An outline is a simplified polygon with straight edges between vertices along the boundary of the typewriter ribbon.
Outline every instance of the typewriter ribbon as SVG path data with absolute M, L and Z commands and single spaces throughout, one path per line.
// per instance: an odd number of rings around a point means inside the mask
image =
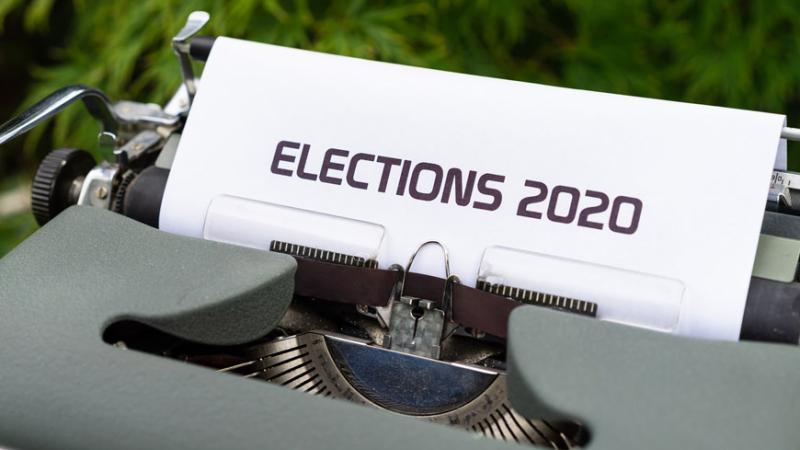
M 382 307 L 388 305 L 398 284 L 402 285 L 405 294 L 424 299 L 438 299 L 446 291 L 447 279 L 424 274 L 404 271 L 351 266 L 320 261 L 302 256 L 294 255 L 297 261 L 297 271 L 295 277 L 295 294 L 302 296 L 357 305 L 364 304 L 375 307 Z M 452 320 L 461 325 L 499 337 L 506 337 L 508 318 L 512 310 L 524 303 L 510 297 L 466 286 L 459 283 L 452 283 Z M 589 303 L 561 297 L 553 297 L 551 307 L 594 317 L 596 313 L 596 305 Z

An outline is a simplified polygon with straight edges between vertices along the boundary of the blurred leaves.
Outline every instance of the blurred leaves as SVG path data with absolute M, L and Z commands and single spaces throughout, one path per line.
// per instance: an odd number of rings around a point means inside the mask
M 108 1 L 94 0 L 0 0 L 0 37 L 5 33 L 10 21 L 19 21 L 32 38 L 49 40 L 46 63 L 3 69 L 28 72 L 30 77 L 22 107 L 67 84 L 81 83 L 99 87 L 113 99 L 165 102 L 180 83 L 180 73 L 168 42 L 192 10 L 209 10 L 212 20 L 204 32 L 343 55 L 593 90 L 785 113 L 798 117 L 800 77 L 800 21 L 800 2 L 793 0 L 703 0 L 534 1 L 496 0 L 237 0 L 233 1 L 125 0 Z M 30 171 L 48 147 L 75 146 L 93 148 L 97 126 L 79 106 L 60 114 L 49 129 L 38 129 L 27 137 L 24 151 L 15 164 Z
M 213 19 L 205 32 L 351 56 L 611 92 L 781 112 L 794 109 L 800 84 L 800 66 L 792 57 L 800 52 L 800 25 L 791 19 L 800 14 L 800 1 L 754 0 L 748 2 L 671 0 L 623 0 L 612 2 L 569 0 L 565 2 L 498 0 L 353 1 L 265 0 L 212 1 L 142 0 L 95 1 L 74 0 L 72 25 L 62 45 L 51 48 L 57 62 L 47 67 L 29 67 L 33 79 L 25 105 L 64 85 L 79 82 L 102 88 L 113 99 L 126 98 L 163 103 L 179 84 L 180 75 L 168 42 L 191 10 L 210 10 Z M 46 34 L 54 4 L 53 0 L 0 0 L 0 23 L 13 10 L 22 9 L 26 29 Z M 83 124 L 89 120 L 78 108 L 57 119 L 52 138 L 57 143 L 93 140 L 93 130 Z M 41 133 L 30 138 L 27 148 L 31 153 Z
M 28 197 L 31 181 L 23 179 L 23 175 L 0 180 L 0 257 L 11 250 L 15 245 L 20 242 L 37 227 L 32 214 L 29 211 Z

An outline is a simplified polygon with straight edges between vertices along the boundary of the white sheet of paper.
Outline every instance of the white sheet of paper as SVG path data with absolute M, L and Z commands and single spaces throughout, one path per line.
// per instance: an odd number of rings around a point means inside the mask
M 785 118 L 779 115 L 582 91 L 387 64 L 221 38 L 215 43 L 176 156 L 161 208 L 160 227 L 169 232 L 264 248 L 274 239 L 376 257 L 382 266 L 405 263 L 420 243 L 434 238 L 448 246 L 451 269 L 465 284 L 474 285 L 479 272 L 490 280 L 598 302 L 598 317 L 679 334 L 732 340 L 738 338 L 769 182 Z M 433 248 L 426 248 L 412 269 L 436 275 L 442 274 L 442 257 Z M 468 185 L 470 171 L 476 171 L 472 193 L 456 201 L 459 187 Z M 394 166 L 388 157 L 410 162 L 403 182 L 403 163 Z M 632 222 L 638 208 L 638 226 Z

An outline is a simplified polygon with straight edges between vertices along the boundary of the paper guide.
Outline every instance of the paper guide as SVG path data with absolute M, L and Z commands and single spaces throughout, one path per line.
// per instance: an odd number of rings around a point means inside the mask
M 599 318 L 686 335 L 737 340 L 773 163 L 782 159 L 780 134 L 785 118 L 779 115 L 574 90 L 400 66 L 221 38 L 213 47 L 173 165 L 161 209 L 160 226 L 165 231 L 267 249 L 273 239 L 377 258 L 382 267 L 404 263 L 422 242 L 436 239 L 449 247 L 451 271 L 472 287 L 480 274 L 533 289 L 597 302 Z M 440 276 L 443 265 L 439 252 L 426 250 L 415 260 L 414 270 Z M 709 174 L 725 174 L 725 181 Z

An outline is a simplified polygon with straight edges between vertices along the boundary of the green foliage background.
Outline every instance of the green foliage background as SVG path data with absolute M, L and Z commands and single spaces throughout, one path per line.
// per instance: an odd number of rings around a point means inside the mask
M 104 89 L 112 99 L 164 102 L 179 84 L 179 70 L 168 43 L 192 9 L 209 10 L 212 18 L 208 33 L 378 60 L 593 90 L 785 113 L 795 118 L 800 110 L 800 2 L 795 0 L 705 1 L 673 0 L 576 0 L 556 1 L 474 0 L 337 0 L 325 1 L 237 0 L 233 1 L 97 0 L 0 0 L 0 112 L 5 118 L 53 90 L 68 84 L 83 83 Z M 53 147 L 76 146 L 93 149 L 97 127 L 78 106 L 16 144 L 0 148 L 0 196 L 29 181 L 39 159 Z M 36 228 L 28 212 L 0 217 L 0 256 Z M 789 163 L 796 166 L 793 152 Z

